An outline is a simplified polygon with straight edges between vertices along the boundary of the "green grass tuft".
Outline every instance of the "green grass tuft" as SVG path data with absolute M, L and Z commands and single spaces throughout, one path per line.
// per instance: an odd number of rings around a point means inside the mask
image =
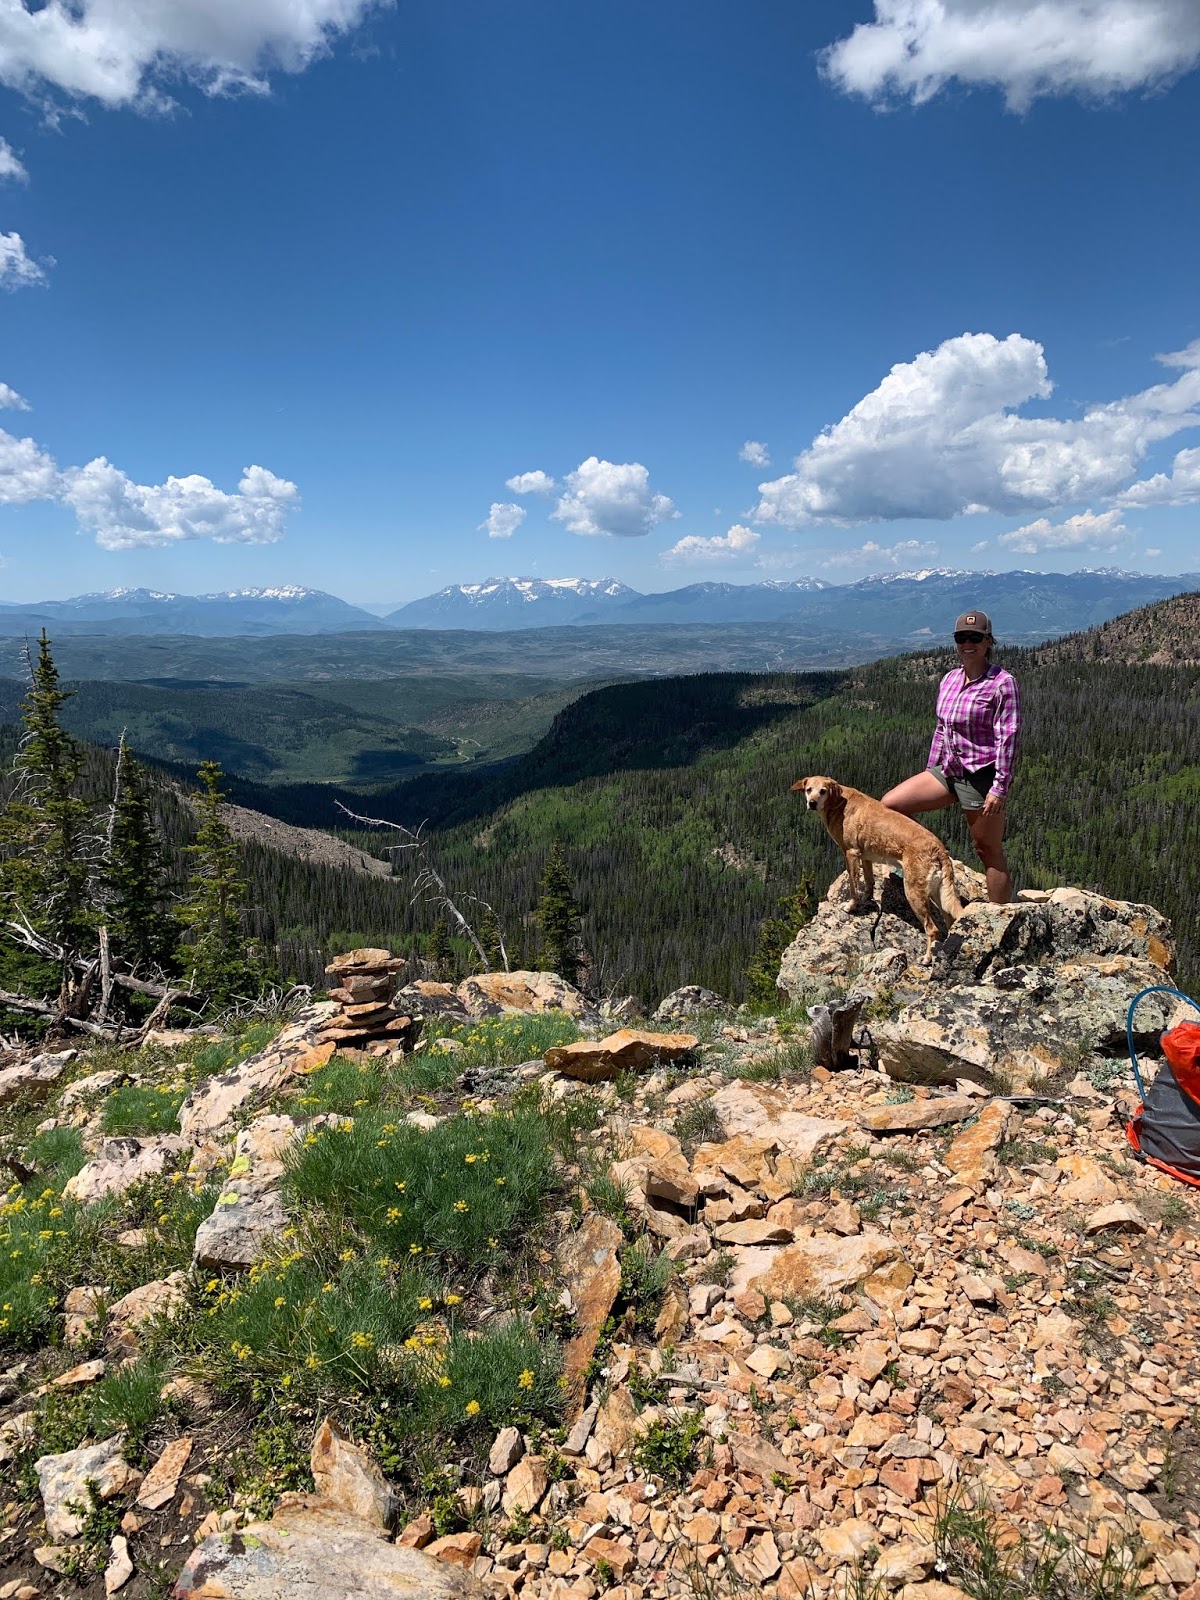
M 104 1132 L 111 1135 L 148 1135 L 178 1131 L 178 1112 L 186 1093 L 185 1089 L 168 1086 L 148 1087 L 130 1085 L 112 1091 L 104 1100 L 102 1118 Z

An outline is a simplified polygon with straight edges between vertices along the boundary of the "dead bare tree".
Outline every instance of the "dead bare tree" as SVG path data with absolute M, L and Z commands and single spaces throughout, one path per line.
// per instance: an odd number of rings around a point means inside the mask
M 334 801 L 337 808 L 357 823 L 365 826 L 392 830 L 402 835 L 402 843 L 392 848 L 402 851 L 414 851 L 419 865 L 413 880 L 413 902 L 420 899 L 438 906 L 447 914 L 453 924 L 471 943 L 481 963 L 481 971 L 490 972 L 492 967 L 482 943 L 473 928 L 451 896 L 445 882 L 428 854 L 428 841 L 422 837 L 424 820 L 415 830 L 390 820 L 365 817 L 352 811 L 340 801 Z M 495 914 L 493 908 L 473 894 L 467 898 Z M 501 937 L 501 947 L 505 970 L 509 970 L 506 952 Z

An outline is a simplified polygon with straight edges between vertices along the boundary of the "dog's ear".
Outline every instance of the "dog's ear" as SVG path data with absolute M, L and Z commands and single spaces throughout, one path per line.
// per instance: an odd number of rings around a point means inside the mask
M 809 780 L 806 778 L 801 778 L 792 785 L 789 792 L 802 792 Z

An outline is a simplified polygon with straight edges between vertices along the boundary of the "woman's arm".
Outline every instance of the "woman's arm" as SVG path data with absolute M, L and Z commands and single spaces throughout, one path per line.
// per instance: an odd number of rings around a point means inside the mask
M 1008 675 L 1002 680 L 1001 694 L 994 721 L 995 753 L 995 775 L 989 792 L 1002 800 L 1006 798 L 1012 781 L 1016 750 L 1021 726 L 1021 712 L 1019 692 L 1014 678 Z
M 942 717 L 943 684 L 939 685 L 936 707 L 936 725 L 927 762 L 928 767 L 945 765 L 947 752 Z

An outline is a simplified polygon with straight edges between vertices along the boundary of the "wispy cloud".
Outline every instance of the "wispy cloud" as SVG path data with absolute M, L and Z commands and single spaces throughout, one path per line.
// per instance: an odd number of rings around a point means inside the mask
M 821 63 L 826 77 L 841 90 L 880 105 L 895 101 L 926 102 L 952 84 L 995 87 L 1002 92 L 1010 109 L 1022 112 L 1041 96 L 1074 95 L 1093 100 L 1159 86 L 1195 68 L 1200 59 L 1200 10 L 1193 0 L 874 0 L 874 20 L 861 23 L 825 52 Z
M 1044 517 L 1016 530 L 998 535 L 997 543 L 1020 553 L 1035 554 L 1047 550 L 1110 550 L 1126 544 L 1131 537 L 1119 510 L 1110 510 L 1102 513 L 1086 512 L 1071 517 L 1056 525 Z
M 0 136 L 0 181 L 12 181 L 23 182 L 27 180 L 28 176 L 27 170 L 6 139 Z
M 15 232 L 0 233 L 0 288 L 11 290 L 40 285 L 46 281 L 46 274 L 42 264 L 30 257 L 21 235 Z
M 104 0 L 50 0 L 37 8 L 12 0 L 0 3 L 0 83 L 29 95 L 44 95 L 47 90 L 113 107 L 160 108 L 171 103 L 166 85 L 183 77 L 210 95 L 238 92 L 266 93 L 271 71 L 298 72 L 329 49 L 335 38 L 357 26 L 378 0 L 145 0 L 136 6 Z

